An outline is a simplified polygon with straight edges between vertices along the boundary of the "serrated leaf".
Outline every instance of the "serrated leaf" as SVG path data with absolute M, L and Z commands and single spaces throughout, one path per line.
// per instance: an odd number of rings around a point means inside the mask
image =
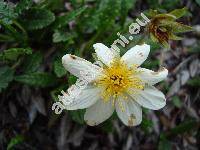
M 63 31 L 57 30 L 56 29 L 53 35 L 53 42 L 56 43 L 60 42 L 73 41 L 72 39 L 77 36 L 76 35 L 75 33 L 68 33 Z
M 56 81 L 56 80 L 55 76 L 52 75 L 48 73 L 40 72 L 34 72 L 36 73 L 31 73 L 17 76 L 16 75 L 15 80 L 21 83 L 23 83 L 31 86 L 40 87 L 46 87 L 50 86 L 55 85 Z
M 32 0 L 20 0 L 17 4 L 15 10 L 16 14 L 19 15 L 25 10 L 27 10 L 32 6 L 33 2 Z
M 43 57 L 41 53 L 40 52 L 36 52 L 31 55 L 27 57 L 26 58 L 24 62 L 23 69 L 25 73 L 29 73 L 34 72 L 38 69 L 42 61 Z
M 1 20 L 6 24 L 11 24 L 13 19 L 14 19 L 18 16 L 17 15 L 14 11 L 14 6 L 8 3 L 1 1 L 0 2 L 0 20 Z
M 1 53 L 0 54 L 0 60 L 17 60 L 17 58 L 21 55 L 26 55 L 26 54 L 28 55 L 32 53 L 32 49 L 30 48 L 12 48 L 5 50 Z
M 61 77 L 65 75 L 67 72 L 63 66 L 61 60 L 58 60 L 54 62 L 54 71 L 57 76 L 57 77 Z
M 97 6 L 94 8 L 89 8 L 87 12 L 85 13 L 88 14 L 79 19 L 80 23 L 79 23 L 83 29 L 84 30 L 91 33 L 92 32 L 95 30 L 97 30 L 100 32 L 101 29 L 101 32 L 106 31 L 104 30 L 114 24 L 116 18 L 119 17 L 120 17 L 121 5 L 121 1 L 119 0 L 100 0 L 102 1 L 98 1 Z
M 2 89 L 8 88 L 7 87 L 9 83 L 10 82 L 14 79 L 13 78 L 14 71 L 10 68 L 6 66 L 5 67 L 1 67 L 0 70 L 0 91 L 1 93 Z
M 78 123 L 80 124 L 84 124 L 84 116 L 85 110 L 83 109 L 80 110 L 70 111 L 70 116 L 73 118 L 71 119 Z
M 29 30 L 34 30 L 41 29 L 51 24 L 55 19 L 55 18 L 54 14 L 50 11 L 46 9 L 43 9 L 34 8 L 27 10 L 21 18 L 21 23 Z
M 187 7 L 186 9 L 185 7 L 181 9 L 176 9 L 170 12 L 169 14 L 170 14 L 176 17 L 177 19 L 180 18 L 188 13 Z
M 71 21 L 73 20 L 85 11 L 87 7 L 83 6 L 85 7 L 82 7 L 76 10 L 74 10 L 61 16 L 58 16 L 55 21 L 54 25 L 53 23 L 53 28 L 56 29 L 56 28 L 60 28 L 66 25 Z
M 101 0 L 101 2 L 99 6 L 99 9 L 97 11 L 97 16 L 93 16 L 99 18 L 99 24 L 98 26 L 103 28 L 104 27 L 109 25 L 110 24 L 114 23 L 114 22 L 116 18 L 120 13 L 120 10 L 121 6 L 120 8 L 121 3 L 120 0 Z

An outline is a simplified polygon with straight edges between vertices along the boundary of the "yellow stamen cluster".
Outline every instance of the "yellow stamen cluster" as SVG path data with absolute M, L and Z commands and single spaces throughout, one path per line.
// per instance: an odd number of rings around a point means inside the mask
M 140 89 L 140 90 L 144 88 L 144 85 L 140 78 L 138 76 L 139 72 L 137 70 L 137 66 L 135 65 L 131 66 L 133 67 L 128 67 L 125 63 L 119 60 L 114 60 L 109 67 L 105 67 L 103 70 L 103 74 L 105 74 L 102 76 L 95 82 L 97 86 L 98 86 L 104 89 L 102 95 L 102 99 L 106 102 L 112 99 L 114 104 L 114 102 L 118 96 L 122 96 L 124 98 L 122 99 L 127 99 L 126 93 L 130 93 L 129 89 Z

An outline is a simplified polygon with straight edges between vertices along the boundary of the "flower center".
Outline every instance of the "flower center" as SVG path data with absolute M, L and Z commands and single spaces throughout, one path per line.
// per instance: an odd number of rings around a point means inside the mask
M 95 82 L 97 86 L 101 87 L 103 90 L 102 94 L 102 99 L 106 102 L 112 99 L 114 101 L 119 96 L 123 96 L 126 100 L 126 94 L 132 93 L 134 91 L 129 89 L 143 89 L 144 87 L 144 85 L 140 78 L 138 77 L 139 71 L 137 71 L 137 67 L 138 66 L 134 65 L 131 67 L 129 67 L 124 63 L 119 60 L 114 60 L 109 67 L 107 67 L 103 68 L 103 75 Z

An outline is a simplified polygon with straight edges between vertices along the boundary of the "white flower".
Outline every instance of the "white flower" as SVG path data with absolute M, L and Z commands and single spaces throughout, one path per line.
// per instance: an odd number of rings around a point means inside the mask
M 147 57 L 150 51 L 150 46 L 146 44 L 141 45 L 137 45 L 125 53 L 121 58 L 115 56 L 119 56 L 113 53 L 113 51 L 101 43 L 98 43 L 93 45 L 98 58 L 104 65 L 103 69 L 79 57 L 73 55 L 67 54 L 63 56 L 62 61 L 63 65 L 70 73 L 80 78 L 81 78 L 80 72 L 86 70 L 90 73 L 95 77 L 80 94 L 75 97 L 74 102 L 66 106 L 66 109 L 71 110 L 82 109 L 86 108 L 86 113 L 84 114 L 84 118 L 87 124 L 91 126 L 97 125 L 101 123 L 110 117 L 115 109 L 118 116 L 124 124 L 130 126 L 134 126 L 140 124 L 142 120 L 142 111 L 141 106 L 150 109 L 157 110 L 165 106 L 166 100 L 164 94 L 155 88 L 153 85 L 163 80 L 167 77 L 168 70 L 163 68 L 163 69 L 157 72 L 156 72 L 143 68 L 138 67 L 147 59 Z

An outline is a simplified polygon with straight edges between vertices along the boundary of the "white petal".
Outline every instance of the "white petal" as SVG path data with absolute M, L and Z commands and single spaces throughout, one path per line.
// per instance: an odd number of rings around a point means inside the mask
M 80 91 L 82 92 L 76 92 L 78 93 L 77 95 L 73 94 L 70 95 L 76 95 L 72 97 L 75 97 L 73 98 L 71 103 L 65 106 L 67 110 L 74 110 L 87 108 L 91 106 L 92 105 L 97 102 L 98 99 L 100 99 L 100 89 L 92 86 L 88 86 L 84 89 Z
M 133 99 L 129 97 L 129 98 L 124 100 L 122 97 L 119 97 L 116 102 L 115 104 L 116 110 L 118 116 L 125 125 L 130 126 L 135 126 L 141 123 L 142 119 L 142 112 L 141 108 Z
M 150 50 L 150 46 L 146 44 L 142 44 L 144 45 L 137 45 L 132 48 L 125 53 L 122 57 L 121 60 L 124 61 L 130 68 L 132 65 L 136 65 L 140 66 L 147 58 L 149 54 Z
M 67 54 L 62 57 L 62 63 L 66 70 L 67 70 L 72 74 L 79 78 L 82 78 L 81 71 L 83 74 L 83 72 L 88 74 L 88 76 L 95 77 L 100 74 L 100 68 L 98 66 L 94 65 L 90 62 L 86 60 L 76 56 L 69 54 Z
M 153 71 L 148 69 L 142 68 L 138 68 L 139 72 L 140 70 L 141 72 L 139 75 L 142 80 L 146 83 L 150 85 L 153 85 L 163 80 L 167 77 L 168 73 L 168 70 L 164 68 L 163 67 L 160 71 L 156 72 Z
M 115 56 L 115 55 L 112 50 L 108 48 L 108 47 L 101 43 L 97 43 L 93 45 L 94 48 L 98 58 L 100 60 L 106 65 L 110 65 L 110 64 L 114 58 Z
M 141 90 L 136 93 L 137 94 L 132 94 L 131 96 L 137 103 L 146 108 L 154 110 L 157 110 L 164 107 L 166 104 L 166 100 L 164 94 L 160 91 L 154 87 L 152 86 L 147 86 L 147 87 L 143 89 L 145 90 Z
M 86 112 L 84 116 L 84 119 L 88 125 L 93 126 L 97 125 L 105 121 L 106 120 L 113 114 L 114 108 L 111 103 L 111 101 L 107 102 L 102 101 L 104 100 L 99 99 L 95 104 L 90 107 L 86 109 Z

